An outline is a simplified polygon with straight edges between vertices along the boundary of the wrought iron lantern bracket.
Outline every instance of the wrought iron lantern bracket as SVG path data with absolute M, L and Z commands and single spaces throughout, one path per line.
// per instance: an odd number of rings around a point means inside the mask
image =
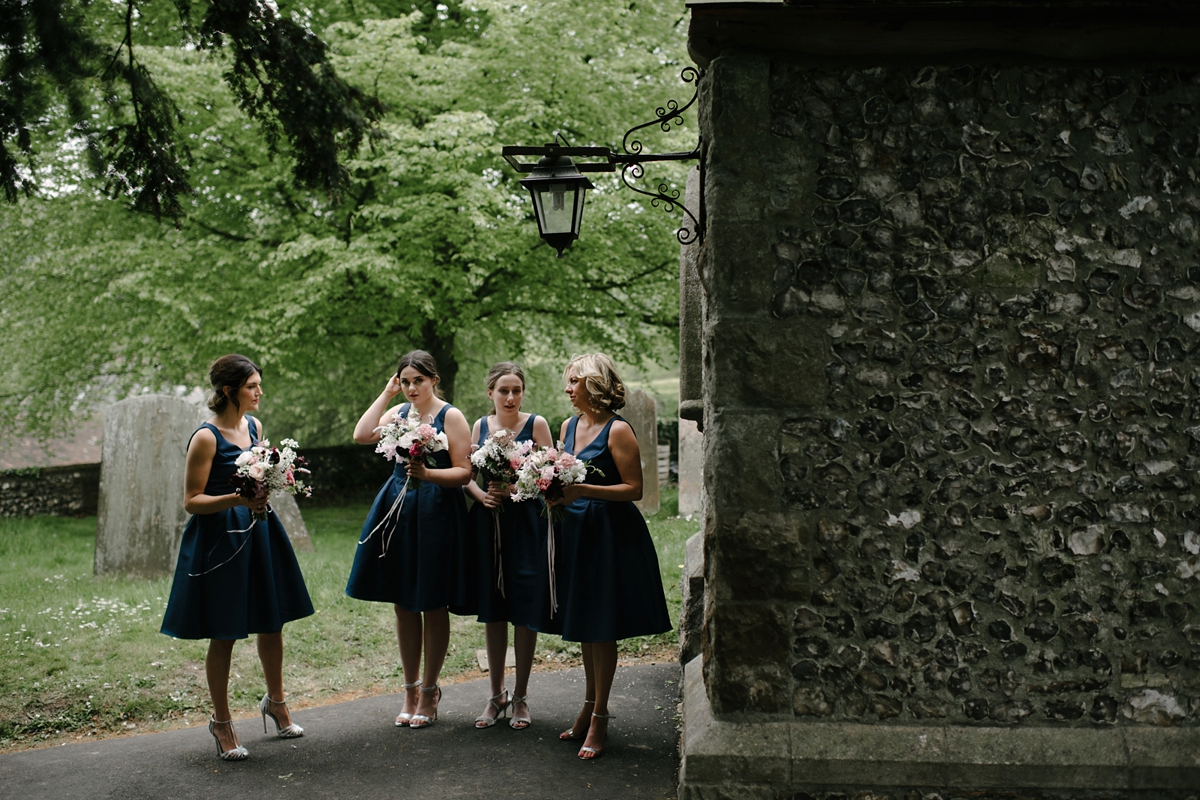
M 676 231 L 676 236 L 682 246 L 702 241 L 705 232 L 702 193 L 700 203 L 695 213 L 684 204 L 679 189 L 673 189 L 665 182 L 660 182 L 653 192 L 636 187 L 634 182 L 644 177 L 645 171 L 643 164 L 651 162 L 699 160 L 703 174 L 703 142 L 699 141 L 693 150 L 681 152 L 647 153 L 638 135 L 639 131 L 655 126 L 664 132 L 670 132 L 673 125 L 682 124 L 684 114 L 697 100 L 701 72 L 692 66 L 681 71 L 681 80 L 697 85 L 691 99 L 681 106 L 675 99 L 656 109 L 656 118 L 628 129 L 622 140 L 621 153 L 604 146 L 572 147 L 559 134 L 555 133 L 555 141 L 540 147 L 526 146 L 503 146 L 502 155 L 518 173 L 529 173 L 538 167 L 539 161 L 525 161 L 522 157 L 545 159 L 570 158 L 580 173 L 599 172 L 616 172 L 620 166 L 622 184 L 634 192 L 649 197 L 651 205 L 673 214 L 677 208 L 681 209 L 693 223 Z

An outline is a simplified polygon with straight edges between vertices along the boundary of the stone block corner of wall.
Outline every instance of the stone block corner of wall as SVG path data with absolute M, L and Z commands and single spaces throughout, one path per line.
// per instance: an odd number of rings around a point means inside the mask
M 739 715 L 725 718 L 714 715 L 704 688 L 702 655 L 685 665 L 681 797 L 707 796 L 705 788 L 738 796 L 770 796 L 822 786 L 854 787 L 861 790 L 928 786 L 975 791 L 1029 789 L 1081 792 L 1112 790 L 1176 792 L 1200 787 L 1200 729 L 1151 727 L 1090 729 L 1004 728 L 996 726 L 874 725 L 856 723 L 769 719 Z

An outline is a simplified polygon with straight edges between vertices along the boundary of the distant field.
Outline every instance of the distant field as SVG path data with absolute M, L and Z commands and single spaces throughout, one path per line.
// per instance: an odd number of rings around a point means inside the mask
M 207 642 L 175 640 L 158 633 L 171 580 L 98 579 L 92 575 L 95 519 L 39 518 L 0 521 L 0 639 L 8 656 L 0 662 L 0 749 L 14 749 L 123 731 L 163 729 L 205 720 L 210 712 L 202 666 Z M 316 552 L 298 554 L 317 613 L 285 627 L 285 685 L 294 707 L 321 704 L 349 697 L 396 692 L 402 683 L 390 605 L 353 601 L 342 594 L 367 506 L 309 509 L 304 515 Z M 699 530 L 699 523 L 674 516 L 678 506 L 673 487 L 666 489 L 661 512 L 648 520 L 656 544 L 672 620 L 678 621 L 680 598 L 679 580 L 686 538 Z M 246 642 L 235 648 L 230 690 L 235 717 L 252 713 L 265 690 L 253 644 Z M 479 676 L 474 652 L 483 646 L 483 627 L 471 618 L 452 617 L 451 647 L 444 674 L 447 681 Z M 622 658 L 675 658 L 676 633 L 623 641 Z M 539 640 L 535 670 L 573 665 L 579 654 L 578 645 L 543 635 Z

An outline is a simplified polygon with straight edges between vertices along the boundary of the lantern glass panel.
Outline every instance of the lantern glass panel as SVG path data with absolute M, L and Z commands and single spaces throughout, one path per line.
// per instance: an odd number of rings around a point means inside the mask
M 561 183 L 552 183 L 537 187 L 536 191 L 540 196 L 537 208 L 540 213 L 542 233 L 571 233 L 573 224 L 582 208 L 582 197 L 576 200 L 576 186 L 572 183 L 563 182 Z

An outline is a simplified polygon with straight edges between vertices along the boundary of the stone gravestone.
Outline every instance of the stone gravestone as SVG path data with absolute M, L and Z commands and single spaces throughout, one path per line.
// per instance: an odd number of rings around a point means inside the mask
M 128 574 L 151 577 L 171 574 L 175 567 L 182 531 L 189 517 L 183 506 L 186 451 L 190 435 L 210 414 L 209 410 L 173 397 L 150 395 L 123 400 L 106 410 L 103 439 L 94 570 L 96 574 Z M 270 500 L 297 550 L 312 550 L 311 540 L 294 498 L 285 494 Z
M 633 428 L 639 445 L 643 475 L 643 497 L 636 504 L 643 514 L 652 515 L 658 512 L 660 504 L 659 485 L 657 463 L 657 436 L 656 401 L 643 390 L 638 389 L 626 395 L 626 407 L 619 412 Z
M 295 498 L 290 494 L 271 495 L 270 504 L 279 517 L 295 550 L 313 551 L 313 545 Z
M 129 574 L 154 577 L 173 573 L 181 534 L 189 515 L 183 509 L 185 457 L 189 436 L 208 415 L 208 410 L 169 396 L 149 395 L 126 399 L 111 406 L 105 413 L 94 568 L 96 574 Z
M 679 456 L 678 465 L 679 515 L 685 517 L 697 517 L 703 514 L 703 454 L 704 438 L 695 421 L 680 418 L 679 423 Z

